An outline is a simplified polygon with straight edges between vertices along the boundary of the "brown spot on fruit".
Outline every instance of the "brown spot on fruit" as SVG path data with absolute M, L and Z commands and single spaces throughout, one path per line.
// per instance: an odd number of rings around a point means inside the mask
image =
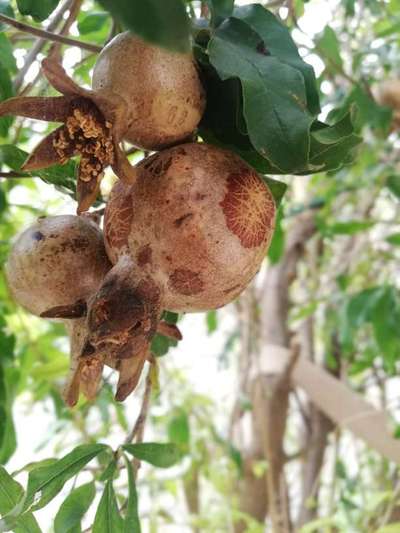
M 197 294 L 203 291 L 204 285 L 199 273 L 186 269 L 176 269 L 173 273 L 169 278 L 169 284 L 172 289 L 181 294 L 188 296 L 192 295 Z
M 174 221 L 174 225 L 179 228 L 183 223 L 194 216 L 193 213 L 188 213 L 178 218 Z
M 105 239 L 109 244 L 113 248 L 119 249 L 126 245 L 127 245 L 133 217 L 132 200 L 130 194 L 120 194 L 113 198 L 113 202 L 114 206 L 113 210 L 108 212 L 105 220 L 104 231 Z
M 137 262 L 138 266 L 142 267 L 146 265 L 147 264 L 151 263 L 152 257 L 152 250 L 149 244 L 141 248 L 140 249 L 137 255 Z
M 252 248 L 261 245 L 266 239 L 268 235 L 268 229 L 272 227 L 275 211 L 275 204 L 271 193 L 254 171 L 247 169 L 239 173 L 231 173 L 227 180 L 227 192 L 223 200 L 220 204 L 223 209 L 227 226 L 240 240 L 241 244 L 246 248 Z

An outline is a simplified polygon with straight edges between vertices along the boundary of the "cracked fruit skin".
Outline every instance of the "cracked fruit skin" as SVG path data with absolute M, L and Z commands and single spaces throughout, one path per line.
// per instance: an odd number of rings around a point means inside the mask
M 87 218 L 69 215 L 41 218 L 17 237 L 10 252 L 5 268 L 8 285 L 15 300 L 25 309 L 38 316 L 55 307 L 72 305 L 79 301 L 85 302 L 97 290 L 110 266 L 104 247 L 102 233 L 96 224 Z
M 111 166 L 115 174 L 126 183 L 135 182 L 136 174 L 120 144 L 125 139 L 137 146 L 152 150 L 182 141 L 192 134 L 201 118 L 205 105 L 204 92 L 191 54 L 178 54 L 160 49 L 142 41 L 127 32 L 114 38 L 100 54 L 95 70 L 92 90 L 81 88 L 68 76 L 62 66 L 53 59 L 43 59 L 42 71 L 49 83 L 63 96 L 49 97 L 15 97 L 0 103 L 0 116 L 15 115 L 62 124 L 43 139 L 23 165 L 22 170 L 33 171 L 53 165 L 64 163 L 73 156 L 80 155 L 77 185 L 78 214 L 88 210 L 97 198 L 105 168 Z
M 109 272 L 88 309 L 89 340 L 94 349 L 112 347 L 115 358 L 134 368 L 132 380 L 119 389 L 116 399 L 123 400 L 135 387 L 163 310 L 180 311 L 200 311 L 221 307 L 236 298 L 245 288 L 259 269 L 271 240 L 274 229 L 276 206 L 270 190 L 257 173 L 235 154 L 209 145 L 192 143 L 167 149 L 144 160 L 137 165 L 137 181 L 130 185 L 120 182 L 114 186 L 105 213 L 104 234 L 107 252 L 114 266 Z
M 205 107 L 205 97 L 193 56 L 189 54 L 175 53 L 148 43 L 126 31 L 116 36 L 101 52 L 94 67 L 92 83 L 93 90 L 104 95 L 116 93 L 125 101 L 130 116 L 127 130 L 124 134 L 124 138 L 139 148 L 150 150 L 158 150 L 183 141 L 192 135 L 202 117 Z

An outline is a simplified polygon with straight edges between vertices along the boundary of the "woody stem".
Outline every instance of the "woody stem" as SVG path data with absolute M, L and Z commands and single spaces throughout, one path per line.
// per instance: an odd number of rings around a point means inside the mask
M 33 27 L 29 25 L 13 19 L 5 15 L 0 14 L 0 22 L 7 24 L 16 28 L 21 31 L 46 39 L 50 41 L 58 42 L 83 49 L 92 52 L 98 53 L 101 51 L 101 47 L 93 44 L 83 42 L 61 35 L 56 34 L 37 28 Z

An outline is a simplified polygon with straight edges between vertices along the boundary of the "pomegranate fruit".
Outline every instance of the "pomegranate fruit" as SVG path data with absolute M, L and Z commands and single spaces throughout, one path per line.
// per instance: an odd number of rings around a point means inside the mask
M 124 361 L 115 357 L 113 347 L 109 345 L 94 350 L 88 343 L 88 335 L 86 314 L 88 304 L 98 289 L 111 266 L 106 254 L 101 229 L 87 216 L 78 216 L 65 215 L 41 218 L 33 225 L 18 236 L 12 248 L 5 267 L 6 277 L 11 294 L 20 305 L 35 315 L 62 321 L 66 327 L 70 338 L 71 347 L 70 351 L 71 361 L 69 378 L 64 393 L 65 402 L 71 406 L 76 404 L 81 390 L 88 399 L 93 399 L 96 395 L 105 364 L 119 371 L 119 389 L 124 390 L 132 381 L 133 375 L 139 378 L 144 359 Z M 159 333 L 179 340 L 181 336 L 175 325 L 159 322 L 157 329 Z M 138 363 L 140 368 L 134 368 Z
M 137 384 L 137 373 L 146 358 L 150 342 L 157 329 L 162 310 L 181 311 L 201 311 L 221 307 L 239 295 L 258 271 L 273 234 L 276 208 L 272 193 L 256 172 L 235 154 L 206 144 L 184 144 L 158 153 L 140 162 L 136 167 L 137 179 L 133 184 L 118 182 L 114 187 L 105 212 L 104 234 L 107 252 L 114 266 L 107 274 L 103 283 L 89 307 L 88 320 L 89 342 L 94 350 L 112 348 L 115 357 L 136 368 L 131 377 L 117 393 L 117 399 L 123 400 Z
M 102 367 L 95 358 L 79 359 L 87 337 L 85 314 L 88 300 L 97 290 L 110 266 L 105 250 L 102 233 L 98 226 L 87 217 L 64 215 L 60 216 L 41 218 L 33 225 L 18 236 L 12 248 L 5 267 L 6 276 L 9 288 L 15 300 L 27 310 L 38 316 L 62 320 L 66 325 L 71 341 L 71 361 L 70 376 L 65 392 L 65 399 L 71 406 L 77 402 L 80 387 L 89 400 L 95 396 L 101 376 Z
M 127 104 L 130 114 L 127 130 L 124 134 L 124 138 L 136 146 L 153 151 L 181 142 L 192 134 L 200 121 L 205 107 L 204 93 L 193 57 L 187 54 L 173 53 L 162 48 L 152 45 L 127 32 L 116 36 L 101 52 L 94 67 L 92 83 L 93 90 L 104 95 L 117 93 Z
M 78 197 L 78 213 L 87 210 L 96 199 L 104 169 L 110 165 L 118 177 L 127 182 L 135 181 L 135 173 L 119 143 L 125 138 L 137 146 L 152 150 L 179 142 L 191 135 L 201 118 L 205 105 L 204 93 L 192 55 L 175 53 L 157 48 L 128 33 L 124 33 L 114 38 L 100 54 L 94 71 L 93 90 L 82 89 L 70 79 L 60 64 L 53 60 L 45 59 L 42 63 L 42 71 L 51 85 L 64 96 L 52 97 L 15 97 L 0 103 L 0 115 L 16 115 L 63 124 L 44 139 L 34 150 L 23 166 L 23 170 L 31 171 L 65 162 L 74 155 L 80 155 L 77 189 Z

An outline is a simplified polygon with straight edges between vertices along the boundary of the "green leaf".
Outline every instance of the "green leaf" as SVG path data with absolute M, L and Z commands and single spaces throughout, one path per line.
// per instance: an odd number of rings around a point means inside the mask
M 144 39 L 158 45 L 172 50 L 178 52 L 187 52 L 191 49 L 189 40 L 190 30 L 189 20 L 182 0 L 100 0 L 100 4 L 116 18 L 125 28 L 130 30 Z
M 221 79 L 240 78 L 243 94 L 243 111 L 251 143 L 259 153 L 282 172 L 289 172 L 307 165 L 309 150 L 309 131 L 313 118 L 306 108 L 306 95 L 304 79 L 301 72 L 276 58 L 263 49 L 264 42 L 256 32 L 242 20 L 232 18 L 227 20 L 217 29 L 208 46 L 208 51 L 211 63 L 216 69 Z
M 235 9 L 233 16 L 246 22 L 260 37 L 263 41 L 269 53 L 284 63 L 298 70 L 303 75 L 307 96 L 307 105 L 311 114 L 316 116 L 320 111 L 319 97 L 313 68 L 301 58 L 298 52 L 297 47 L 292 38 L 289 30 L 277 17 L 259 4 L 251 4 L 253 5 L 239 7 Z
M 124 526 L 123 521 L 120 515 L 113 486 L 111 481 L 108 481 L 105 486 L 96 514 L 92 530 L 92 533 L 123 533 Z
M 150 443 L 126 444 L 122 448 L 137 459 L 145 461 L 157 467 L 163 468 L 167 468 L 172 466 L 179 462 L 182 458 L 182 453 L 179 447 L 172 443 L 158 443 L 148 442 Z
M 310 153 L 309 162 L 305 172 L 324 172 L 341 168 L 344 164 L 350 164 L 355 154 L 354 149 L 362 142 L 362 138 L 354 133 L 354 128 L 352 118 L 352 112 L 350 111 L 338 122 L 330 126 L 319 122 L 314 123 L 311 132 Z
M 268 251 L 268 257 L 271 263 L 275 264 L 279 261 L 283 254 L 285 245 L 285 233 L 282 228 L 283 212 L 281 206 L 278 210 L 277 215 L 275 229 L 271 244 Z
M 105 24 L 109 17 L 108 13 L 101 12 L 96 13 L 90 13 L 84 16 L 78 23 L 78 29 L 80 34 L 83 35 L 100 30 Z
M 334 71 L 339 71 L 339 72 L 343 70 L 343 62 L 340 53 L 340 44 L 336 34 L 334 30 L 330 26 L 326 26 L 322 34 L 316 40 L 316 49 L 323 57 L 328 62 L 328 66 L 332 67 Z
M 276 208 L 279 208 L 280 205 L 284 195 L 287 189 L 287 187 L 286 183 L 281 182 L 277 180 L 264 176 L 260 176 L 265 182 L 270 190 L 274 198 L 275 202 Z
M 80 525 L 82 519 L 88 510 L 96 494 L 96 491 L 94 482 L 90 482 L 73 490 L 65 500 L 58 511 L 54 521 L 54 533 L 70 533 L 70 530 Z
M 180 446 L 187 451 L 190 441 L 190 432 L 189 419 L 187 413 L 182 409 L 177 411 L 175 415 L 171 419 L 168 424 L 168 437 L 171 442 Z
M 54 10 L 57 6 L 60 0 L 17 0 L 17 6 L 21 14 L 27 16 L 27 15 L 32 16 L 35 20 L 40 22 L 46 19 Z
M 352 220 L 354 221 L 341 222 L 335 223 L 324 228 L 323 227 L 323 232 L 327 235 L 353 235 L 362 231 L 367 230 L 374 226 L 375 222 L 366 221 L 362 221 Z
M 207 331 L 209 335 L 216 331 L 218 325 L 217 312 L 216 310 L 212 310 L 207 312 L 206 317 Z
M 389 175 L 386 181 L 386 187 L 391 191 L 394 196 L 400 199 L 400 176 L 393 175 Z
M 12 510 L 16 506 L 23 496 L 23 490 L 20 484 L 12 478 L 2 466 L 0 466 L 0 515 L 4 516 Z M 13 524 L 12 528 L 15 533 L 42 533 L 32 513 L 28 513 L 17 519 Z
M 211 24 L 215 27 L 219 25 L 224 19 L 229 17 L 232 13 L 234 6 L 234 0 L 207 0 L 207 3 L 210 9 L 211 13 Z
M 79 472 L 89 462 L 101 452 L 107 450 L 108 446 L 101 444 L 90 444 L 76 447 L 74 450 L 53 464 L 33 469 L 29 474 L 26 498 L 23 508 L 26 510 L 33 504 L 32 509 L 35 510 L 42 508 L 58 494 L 68 480 Z
M 0 102 L 9 98 L 14 95 L 11 78 L 9 72 L 5 67 L 0 61 Z M 11 117 L 0 117 L 0 137 L 6 137 L 13 120 Z
M 9 17 L 14 18 L 14 12 L 9 0 L 0 0 L 0 14 L 3 14 Z M 0 32 L 4 31 L 7 27 L 7 25 L 1 22 L 0 23 Z
M 141 528 L 138 511 L 138 499 L 133 468 L 131 462 L 126 458 L 127 469 L 128 475 L 128 481 L 129 491 L 127 509 L 126 518 L 125 516 L 124 524 L 123 533 L 141 533 Z
M 14 73 L 17 71 L 17 67 L 15 58 L 13 54 L 13 49 L 11 44 L 9 40 L 4 33 L 0 33 L 0 63 L 3 67 L 9 71 Z
M 389 243 L 393 245 L 400 246 L 400 233 L 396 233 L 387 237 L 385 240 Z
M 76 165 L 72 160 L 63 165 L 54 165 L 50 167 L 30 172 L 23 172 L 26 176 L 39 177 L 45 182 L 54 185 L 58 189 L 69 194 L 74 197 L 75 196 L 76 184 L 75 176 Z M 5 164 L 14 171 L 20 172 L 22 167 L 29 154 L 13 145 L 0 145 L 0 165 Z

